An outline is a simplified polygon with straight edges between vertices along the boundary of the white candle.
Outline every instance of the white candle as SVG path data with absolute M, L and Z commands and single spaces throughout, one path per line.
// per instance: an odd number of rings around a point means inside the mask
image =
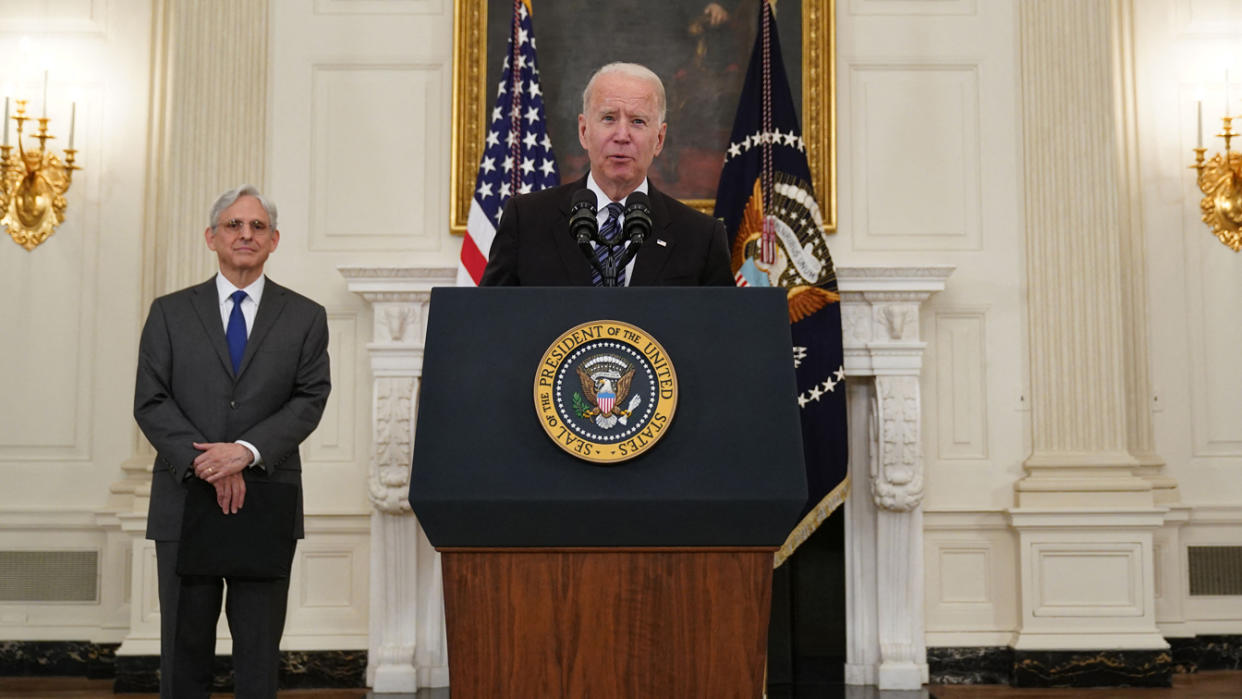
M 1203 127 L 1202 106 L 1202 102 L 1200 99 L 1197 103 L 1197 146 L 1201 149 L 1203 146 Z M 72 133 L 72 127 L 71 129 L 71 135 Z
M 74 147 L 75 122 L 76 120 L 76 102 L 71 102 L 71 119 L 68 143 L 68 147 L 71 151 Z M 1200 134 L 1200 141 L 1201 139 L 1201 132 Z
M 10 109 L 10 99 L 7 95 L 5 98 L 5 104 L 3 128 L 3 146 L 9 146 L 9 131 Z
M 48 75 L 48 71 L 45 69 L 43 79 L 43 102 L 42 117 L 47 118 L 47 97 Z

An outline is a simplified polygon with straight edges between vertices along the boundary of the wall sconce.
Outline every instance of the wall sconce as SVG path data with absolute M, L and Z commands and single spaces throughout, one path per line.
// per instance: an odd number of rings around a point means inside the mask
M 1197 183 L 1205 195 L 1200 204 L 1202 215 L 1200 219 L 1211 227 L 1212 232 L 1223 244 L 1237 252 L 1242 248 L 1242 153 L 1233 153 L 1230 148 L 1231 139 L 1238 134 L 1231 133 L 1232 116 L 1222 116 L 1223 130 L 1216 136 L 1224 138 L 1225 150 L 1223 155 L 1218 153 L 1205 163 L 1205 150 L 1203 143 L 1202 101 L 1198 101 L 1198 145 L 1195 149 L 1195 163 L 1190 167 L 1198 171 Z M 1228 104 L 1228 78 L 1226 73 L 1226 107 Z
M 73 170 L 82 169 L 75 165 L 74 130 L 76 115 L 76 103 L 72 104 L 68 146 L 64 152 L 64 160 L 47 150 L 45 141 L 56 138 L 47 131 L 49 119 L 46 113 L 47 76 L 45 71 L 43 115 L 38 118 L 38 131 L 32 135 L 39 141 L 37 150 L 26 149 L 23 143 L 24 123 L 36 119 L 25 114 L 26 100 L 16 99 L 16 115 L 11 118 L 17 122 L 16 153 L 9 142 L 9 98 L 5 96 L 5 110 L 3 126 L 3 143 L 0 147 L 0 210 L 3 214 L 0 224 L 5 226 L 14 242 L 29 251 L 45 241 L 64 220 L 64 213 L 67 203 L 64 196 L 71 184 Z

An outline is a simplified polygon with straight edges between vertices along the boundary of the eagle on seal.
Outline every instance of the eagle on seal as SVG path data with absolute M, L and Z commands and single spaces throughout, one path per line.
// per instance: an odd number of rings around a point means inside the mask
M 631 412 L 620 407 L 628 396 L 635 369 L 631 367 L 616 379 L 606 375 L 602 375 L 597 379 L 593 379 L 581 365 L 576 369 L 585 397 L 594 407 L 582 415 L 588 419 L 597 416 L 606 417 L 612 415 L 619 417 L 628 417 Z

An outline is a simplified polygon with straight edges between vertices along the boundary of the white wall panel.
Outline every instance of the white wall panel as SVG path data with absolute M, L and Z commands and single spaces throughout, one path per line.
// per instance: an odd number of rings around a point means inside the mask
M 851 141 L 857 170 L 855 210 L 859 217 L 854 243 L 859 250 L 978 250 L 981 245 L 980 199 L 979 86 L 977 66 L 910 64 L 884 65 L 856 65 L 852 67 L 850 85 L 855 134 Z
M 892 15 L 909 16 L 932 15 L 974 15 L 977 10 L 976 0 L 849 0 L 849 13 L 856 16 L 877 15 Z
M 355 398 L 358 386 L 355 377 L 358 358 L 358 320 L 355 315 L 332 313 L 328 315 L 332 397 L 326 407 L 319 425 L 302 447 L 303 458 L 308 462 L 338 462 L 349 463 L 354 461 L 357 437 L 355 431 L 357 403 Z
M 1016 537 L 1002 514 L 980 511 L 925 512 L 926 607 L 926 629 L 929 645 L 956 646 L 1006 645 L 1017 625 Z
M 289 597 L 289 614 L 282 647 L 290 650 L 323 648 L 358 649 L 366 647 L 368 629 L 369 581 L 369 517 L 365 515 L 339 517 L 333 516 L 309 516 L 307 520 L 307 538 L 299 543 L 297 556 L 292 570 Z
M 317 64 L 312 68 L 311 163 L 311 249 L 315 251 L 346 250 L 433 250 L 439 248 L 442 231 L 429 230 L 421 224 L 419 213 L 435 209 L 447 196 L 447 184 L 434 159 L 423 158 L 424 144 L 436 142 L 447 121 L 437 99 L 446 80 L 444 64 L 340 64 Z
M 947 604 L 968 604 L 991 603 L 989 580 L 991 567 L 990 551 L 987 547 L 967 544 L 952 545 L 942 542 L 940 546 L 940 586 L 940 602 Z
M 1142 590 L 1136 587 L 1143 565 L 1141 544 L 1121 542 L 1105 545 L 1094 543 L 1057 543 L 1036 543 L 1032 545 L 1035 600 L 1033 606 L 1035 616 L 1118 616 L 1117 608 L 1129 611 L 1134 617 L 1145 614 Z
M 986 316 L 983 310 L 958 310 L 942 309 L 934 314 L 936 346 L 935 391 L 938 459 L 986 459 L 988 455 L 988 429 Z
M 91 323 L 94 307 L 87 286 L 92 279 L 92 260 L 83 256 L 81 221 L 72 226 L 68 220 L 45 243 L 32 252 L 23 251 L 5 235 L 0 244 L 9 247 L 0 256 L 0 275 L 10 283 L 7 301 L 0 305 L 0 327 L 5 328 L 5 341 L 0 344 L 0 385 L 9 397 L 0 422 L 0 462 L 51 459 L 80 459 L 89 457 L 89 411 L 92 383 L 87 360 L 92 350 Z
M 319 15 L 343 14 L 348 15 L 366 15 L 439 14 L 443 12 L 446 0 L 315 0 L 315 13 Z
M 1242 457 L 1242 385 L 1242 362 L 1238 361 L 1239 349 L 1242 345 L 1242 324 L 1239 320 L 1239 301 L 1242 297 L 1242 258 L 1220 245 L 1202 223 L 1188 231 L 1189 293 L 1190 348 L 1191 352 L 1194 452 L 1195 456 L 1219 456 Z
M 1242 0 L 1174 0 L 1169 7 L 1174 16 L 1174 26 L 1181 35 L 1192 35 L 1202 38 L 1222 38 L 1236 41 L 1238 31 L 1242 31 Z
M 45 0 L 5 0 L 0 6 L 0 32 L 29 33 L 36 32 L 40 34 L 69 32 L 76 33 L 104 33 L 107 29 L 107 0 L 59 0 L 52 2 Z

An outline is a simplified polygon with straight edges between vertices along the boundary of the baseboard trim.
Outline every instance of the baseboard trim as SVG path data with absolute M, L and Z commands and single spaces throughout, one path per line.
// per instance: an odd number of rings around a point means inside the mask
M 1173 658 L 1169 650 L 1048 651 L 1028 650 L 1015 650 L 1014 655 L 1014 669 L 1012 686 L 1023 688 L 1071 687 L 1076 688 L 1099 687 L 1172 687 Z
M 1034 688 L 1135 686 L 1140 687 L 1170 687 L 1172 675 L 1217 670 L 1242 670 L 1242 635 L 1202 635 L 1188 638 L 1167 638 L 1170 650 L 1045 651 L 1017 650 L 1007 646 L 967 647 L 928 647 L 927 656 L 931 683 L 951 685 L 995 684 Z
M 992 647 L 927 647 L 927 656 L 929 671 L 929 682 L 933 684 L 964 685 L 985 684 L 1011 685 L 1014 662 L 1014 650 L 1006 645 Z
M 366 687 L 367 652 L 355 650 L 339 651 L 281 651 L 279 689 L 358 689 Z M 117 693 L 149 693 L 158 691 L 158 656 L 117 656 L 113 691 Z M 233 691 L 232 656 L 217 655 L 213 669 L 213 692 L 229 693 Z
M 1183 673 L 1192 673 L 1202 671 L 1225 670 L 1242 670 L 1242 635 L 1201 635 L 1188 638 L 1168 638 L 1176 672 Z
M 0 676 L 62 676 L 85 677 L 91 679 L 108 679 L 114 676 L 115 653 L 120 644 L 96 643 L 81 641 L 0 641 Z
M 83 641 L 0 641 L 0 676 L 56 676 L 114 680 L 114 691 L 120 693 L 157 693 L 159 657 L 154 655 L 115 655 L 119 644 L 100 644 Z M 315 651 L 281 651 L 280 689 L 360 689 L 366 686 L 367 651 L 363 650 L 319 650 Z M 217 656 L 214 671 L 216 692 L 232 692 L 232 656 Z

